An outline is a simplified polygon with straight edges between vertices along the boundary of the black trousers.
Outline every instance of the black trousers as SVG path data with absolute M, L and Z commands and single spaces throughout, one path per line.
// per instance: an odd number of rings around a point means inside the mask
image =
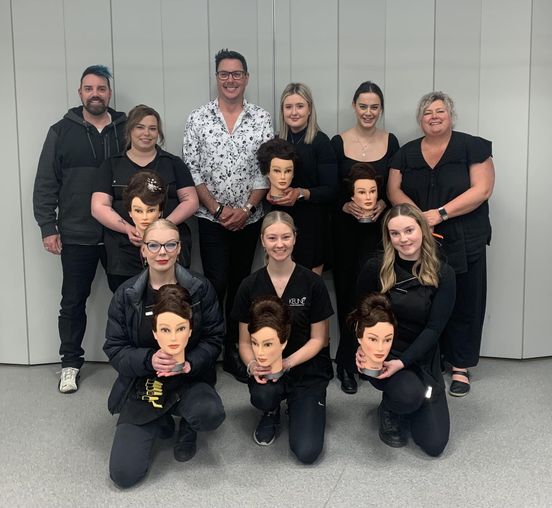
M 324 441 L 326 414 L 326 385 L 313 386 L 309 389 L 294 390 L 283 378 L 276 382 L 269 382 L 265 384 L 259 384 L 252 377 L 249 383 L 250 396 L 252 405 L 263 412 L 275 410 L 280 404 L 282 400 L 287 399 L 289 422 L 289 446 L 299 461 L 305 464 L 311 464 L 317 459 L 323 448 Z
M 58 327 L 61 344 L 59 351 L 63 368 L 68 367 L 80 368 L 84 362 L 84 351 L 82 347 L 82 341 L 85 333 L 87 320 L 86 311 L 86 303 L 91 291 L 91 287 L 96 273 L 98 262 L 105 268 L 106 264 L 106 257 L 103 245 L 81 245 L 63 244 L 61 258 L 63 279 L 61 292 L 62 296 L 58 321 Z
M 456 275 L 456 298 L 455 305 L 447 325 L 441 337 L 441 349 L 446 360 L 455 367 L 464 368 L 474 367 L 478 364 L 481 344 L 483 326 L 486 308 L 487 279 L 486 268 L 486 253 L 484 252 L 477 260 L 468 264 L 468 269 L 466 273 Z
M 230 315 L 233 307 L 236 293 L 242 280 L 250 274 L 256 247 L 260 232 L 261 220 L 249 225 L 239 231 L 233 232 L 228 230 L 221 225 L 208 219 L 198 218 L 198 224 L 200 251 L 204 274 L 214 286 L 221 308 L 225 308 L 226 328 L 226 336 L 225 347 L 236 347 L 238 340 L 238 323 L 231 319 Z
M 111 451 L 109 467 L 110 476 L 114 483 L 121 487 L 126 488 L 133 486 L 144 478 L 150 466 L 153 447 L 166 415 L 145 425 L 136 425 L 128 423 L 122 423 L 117 426 Z M 172 409 L 172 414 L 182 417 L 194 431 L 209 431 L 218 428 L 225 419 L 225 414 L 222 402 L 218 394 L 211 385 L 202 382 L 190 383 L 189 388 L 183 393 L 179 402 Z
M 436 456 L 440 455 L 448 443 L 450 430 L 450 420 L 445 391 L 433 395 L 429 400 L 425 397 L 427 389 L 415 372 L 406 368 L 383 380 L 369 378 L 370 383 L 383 393 L 383 403 L 385 407 L 396 414 L 409 416 L 412 437 L 415 443 L 430 456 Z
M 339 369 L 343 368 L 351 372 L 357 372 L 354 356 L 359 344 L 354 334 L 346 324 L 347 315 L 352 311 L 356 304 L 357 282 L 359 272 L 368 259 L 375 255 L 380 246 L 381 238 L 381 226 L 379 222 L 367 224 L 359 223 L 353 216 L 337 211 L 332 218 L 332 228 L 334 253 L 333 260 L 333 273 L 336 296 L 338 320 L 340 332 L 340 338 L 336 356 L 336 363 Z

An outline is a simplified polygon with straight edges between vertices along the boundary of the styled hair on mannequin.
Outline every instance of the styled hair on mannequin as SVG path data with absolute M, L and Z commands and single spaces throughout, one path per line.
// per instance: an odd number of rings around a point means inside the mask
M 293 144 L 282 138 L 274 138 L 261 144 L 257 152 L 257 159 L 259 163 L 261 174 L 266 175 L 269 173 L 272 159 L 276 158 L 284 160 L 291 160 L 296 171 L 299 162 L 299 158 L 296 152 Z
M 278 297 L 271 295 L 267 295 L 255 299 L 250 308 L 250 321 L 248 324 L 248 333 L 253 334 L 265 327 L 271 328 L 276 331 L 281 345 L 288 341 L 291 330 L 291 312 L 288 306 Z
M 133 198 L 139 198 L 145 205 L 152 206 L 159 205 L 159 211 L 163 211 L 167 195 L 167 189 L 162 178 L 158 173 L 149 171 L 139 171 L 132 176 L 123 192 L 123 203 L 126 210 L 131 210 Z

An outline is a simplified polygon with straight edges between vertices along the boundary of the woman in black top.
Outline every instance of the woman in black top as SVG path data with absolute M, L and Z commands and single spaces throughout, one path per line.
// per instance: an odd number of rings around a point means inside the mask
M 452 365 L 452 381 L 449 392 L 452 396 L 465 396 L 470 389 L 468 368 L 478 364 L 486 302 L 486 245 L 490 244 L 491 234 L 488 201 L 494 187 L 494 166 L 492 160 L 492 146 L 490 141 L 452 130 L 455 117 L 453 100 L 443 92 L 432 92 L 421 98 L 416 115 L 424 136 L 405 144 L 392 160 L 387 192 L 392 203 L 412 203 L 422 210 L 426 219 L 435 232 L 443 237 L 442 243 L 447 262 L 456 272 L 456 304 L 450 320 L 442 338 L 442 345 L 445 358 Z
M 329 207 L 335 200 L 337 188 L 337 169 L 335 157 L 328 136 L 321 131 L 317 123 L 316 112 L 311 91 L 307 86 L 301 83 L 289 83 L 282 93 L 280 104 L 280 126 L 279 137 L 294 144 L 300 161 L 295 171 L 294 177 L 285 197 L 274 203 L 267 195 L 267 199 L 273 206 L 273 210 L 281 210 L 292 215 L 298 232 L 296 245 L 294 251 L 294 260 L 321 275 L 328 248 L 329 216 Z
M 355 340 L 346 324 L 346 317 L 354 305 L 354 290 L 358 274 L 365 261 L 381 248 L 381 214 L 386 207 L 386 198 L 385 193 L 390 157 L 400 148 L 397 139 L 393 134 L 379 128 L 377 124 L 384 111 L 384 99 L 382 91 L 377 84 L 368 81 L 361 84 L 354 93 L 352 104 L 356 117 L 356 123 L 354 127 L 332 138 L 331 143 L 337 157 L 340 191 L 332 218 L 333 246 L 333 269 L 340 334 L 340 341 L 336 356 L 337 372 L 338 378 L 342 380 L 341 388 L 346 393 L 355 393 L 357 389 L 354 361 Z M 369 162 L 381 179 L 380 195 L 372 223 L 359 223 L 357 219 L 361 216 L 362 212 L 352 201 L 347 179 L 354 163 Z
M 196 453 L 196 432 L 216 429 L 225 418 L 223 406 L 214 386 L 216 380 L 215 363 L 222 347 L 224 324 L 214 287 L 203 276 L 191 273 L 176 262 L 180 251 L 180 241 L 177 226 L 165 219 L 159 219 L 146 229 L 141 250 L 149 268 L 122 284 L 113 296 L 109 309 L 104 350 L 118 375 L 109 396 L 108 408 L 111 413 L 120 413 L 111 452 L 109 469 L 112 480 L 121 487 L 129 487 L 140 481 L 146 474 L 151 463 L 153 446 L 157 437 L 168 438 L 173 435 L 175 424 L 172 414 L 180 417 L 180 426 L 174 449 L 175 460 L 189 461 Z M 157 293 L 162 286 L 176 284 L 186 289 L 189 295 L 192 314 L 191 324 L 192 332 L 186 347 L 185 360 L 182 373 L 170 376 L 176 363 L 173 357 L 160 349 L 152 331 L 152 315 Z M 163 379 L 167 380 L 161 387 L 158 383 Z
M 131 250 L 133 245 L 138 248 L 141 242 L 141 237 L 129 217 L 123 202 L 123 192 L 133 174 L 143 170 L 155 171 L 160 175 L 168 188 L 168 197 L 165 207 L 165 217 L 175 224 L 179 225 L 180 235 L 183 241 L 182 258 L 185 266 L 189 266 L 191 253 L 191 234 L 184 221 L 193 215 L 198 207 L 198 199 L 193 180 L 188 169 L 181 159 L 161 149 L 157 143 L 163 144 L 164 138 L 160 115 L 154 109 L 144 105 L 138 105 L 129 112 L 125 133 L 127 146 L 126 151 L 105 161 L 98 171 L 97 184 L 92 197 L 91 208 L 92 214 L 105 228 L 104 238 L 107 254 L 107 272 L 110 289 L 114 292 L 121 283 L 140 272 L 140 267 L 133 263 L 129 265 L 127 258 L 120 256 L 120 251 Z
M 280 404 L 283 399 L 287 399 L 289 419 L 289 441 L 291 450 L 301 462 L 308 464 L 314 462 L 322 450 L 324 442 L 326 388 L 333 374 L 329 351 L 328 320 L 333 311 L 327 290 L 320 276 L 294 262 L 291 257 L 296 237 L 293 220 L 286 212 L 272 211 L 263 219 L 261 239 L 267 258 L 267 265 L 244 279 L 237 293 L 232 315 L 239 323 L 239 354 L 250 375 L 249 388 L 252 405 L 264 412 L 254 434 L 254 441 L 260 445 L 269 445 L 274 441 L 280 421 Z M 288 372 L 275 382 L 261 379 L 266 370 L 255 362 L 248 325 L 250 306 L 255 299 L 267 295 L 277 296 L 290 307 L 292 316 L 291 333 L 283 354 L 283 366 Z
M 443 451 L 448 441 L 450 424 L 448 408 L 440 366 L 439 339 L 454 306 L 455 294 L 455 277 L 451 268 L 438 260 L 435 242 L 427 223 L 418 209 L 409 203 L 393 207 L 385 216 L 383 226 L 384 253 L 382 259 L 373 258 L 368 261 L 360 273 L 358 284 L 358 295 L 362 296 L 376 291 L 384 294 L 389 298 L 398 326 L 393 342 L 391 352 L 383 368 L 384 372 L 376 378 L 368 378 L 372 385 L 383 392 L 382 402 L 379 407 L 379 435 L 383 442 L 395 448 L 406 445 L 405 424 L 407 414 L 411 427 L 411 434 L 415 442 L 429 455 L 436 456 Z M 364 357 L 360 347 L 357 351 L 357 367 L 362 368 Z

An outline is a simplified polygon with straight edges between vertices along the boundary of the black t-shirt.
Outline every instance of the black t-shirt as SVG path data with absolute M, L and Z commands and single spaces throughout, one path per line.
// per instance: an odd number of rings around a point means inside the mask
M 472 164 L 483 162 L 492 156 L 492 143 L 485 139 L 460 132 L 453 131 L 448 145 L 441 159 L 433 169 L 429 167 L 422 154 L 421 143 L 423 138 L 419 138 L 404 145 L 391 160 L 390 167 L 400 170 L 402 176 L 401 189 L 422 211 L 439 208 L 469 189 L 471 185 L 469 169 Z M 490 243 L 491 231 L 488 202 L 486 201 L 476 209 L 466 214 L 452 218 L 435 226 L 435 232 L 443 236 L 442 244 L 447 258 L 447 262 L 458 273 L 467 272 L 467 263 L 475 261 L 485 249 L 485 245 Z
M 303 346 L 310 338 L 310 325 L 329 318 L 334 313 L 327 289 L 321 277 L 300 265 L 296 265 L 294 270 L 282 295 L 282 300 L 291 307 L 292 323 L 290 337 L 283 353 L 283 357 L 288 357 Z M 243 323 L 249 323 L 249 311 L 252 301 L 258 297 L 269 295 L 278 296 L 265 267 L 255 272 L 242 281 L 235 298 L 234 306 L 232 312 L 232 318 Z M 320 377 L 329 380 L 333 374 L 329 353 L 329 348 L 325 347 L 314 358 L 296 367 L 292 368 L 290 374 L 293 378 Z

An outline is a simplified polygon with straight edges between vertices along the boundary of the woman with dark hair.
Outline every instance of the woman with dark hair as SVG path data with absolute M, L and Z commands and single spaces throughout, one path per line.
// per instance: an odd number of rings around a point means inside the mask
M 132 176 L 139 171 L 154 171 L 160 175 L 168 189 L 165 211 L 166 218 L 179 226 L 180 234 L 183 241 L 183 258 L 185 266 L 189 266 L 191 253 L 191 234 L 185 221 L 194 214 L 198 207 L 198 199 L 193 180 L 187 167 L 181 159 L 161 149 L 159 145 L 164 143 L 164 134 L 159 113 L 149 106 L 139 105 L 130 110 L 125 130 L 126 151 L 105 161 L 98 171 L 96 188 L 92 196 L 91 207 L 92 214 L 105 228 L 106 245 L 129 244 L 140 246 L 142 239 L 134 224 L 127 220 L 128 215 L 123 203 L 123 192 Z M 111 290 L 115 291 L 122 282 L 138 273 L 135 266 L 128 266 L 119 257 L 119 248 L 108 249 L 108 264 L 110 256 L 113 268 L 108 275 L 108 282 Z
M 174 448 L 175 459 L 182 462 L 190 460 L 196 452 L 197 431 L 215 430 L 225 418 L 222 402 L 214 387 L 216 380 L 215 362 L 221 350 L 224 331 L 224 323 L 214 288 L 204 277 L 190 272 L 176 262 L 181 249 L 178 227 L 166 219 L 159 219 L 148 226 L 144 233 L 141 251 L 149 267 L 138 275 L 122 284 L 114 294 L 109 309 L 104 350 L 118 375 L 109 396 L 108 407 L 111 414 L 120 413 L 110 457 L 110 477 L 120 487 L 129 487 L 139 482 L 146 474 L 150 466 L 153 446 L 157 437 L 168 438 L 173 435 L 175 424 L 173 415 L 180 417 L 180 425 Z M 179 346 L 172 348 L 170 333 L 188 335 L 179 337 Z M 186 340 L 184 362 L 179 366 L 179 349 Z M 184 319 L 166 319 L 171 312 Z
M 422 97 L 417 107 L 417 119 L 424 136 L 405 144 L 392 160 L 388 185 L 388 194 L 392 203 L 412 203 L 422 211 L 429 224 L 442 238 L 442 248 L 448 264 L 456 271 L 456 305 L 442 338 L 443 355 L 452 367 L 452 380 L 449 390 L 450 394 L 458 397 L 465 396 L 470 390 L 469 368 L 476 366 L 479 360 L 482 333 L 486 304 L 486 246 L 490 243 L 491 235 L 488 200 L 493 192 L 495 173 L 492 157 L 492 144 L 488 140 L 453 130 L 455 118 L 454 103 L 448 95 L 442 92 L 430 92 Z
M 267 196 L 267 200 L 273 205 L 273 209 L 284 211 L 293 218 L 298 231 L 297 240 L 293 255 L 296 262 L 318 274 L 322 273 L 324 263 L 328 253 L 329 219 L 329 207 L 334 202 L 337 190 L 337 169 L 335 157 L 328 136 L 321 131 L 318 125 L 312 93 L 308 87 L 301 83 L 289 83 L 282 93 L 280 103 L 280 126 L 279 137 L 293 144 L 297 152 L 300 164 L 296 169 L 291 185 L 286 191 L 284 197 L 274 200 Z
M 326 413 L 325 406 L 327 385 L 333 374 L 329 350 L 328 321 L 333 312 L 327 289 L 321 277 L 312 271 L 294 262 L 291 256 L 295 244 L 296 234 L 293 219 L 286 212 L 272 211 L 264 217 L 261 233 L 261 241 L 266 253 L 267 265 L 244 279 L 237 293 L 231 316 L 239 322 L 239 354 L 249 373 L 249 388 L 252 406 L 264 412 L 254 433 L 254 441 L 263 447 L 272 444 L 278 432 L 280 421 L 280 407 L 282 400 L 287 399 L 289 422 L 289 447 L 300 462 L 309 464 L 315 461 L 323 449 Z M 288 371 L 275 382 L 265 379 L 270 370 L 255 358 L 252 342 L 255 332 L 250 332 L 250 308 L 255 299 L 268 295 L 280 298 L 291 308 L 291 330 L 287 344 L 283 352 L 283 369 Z
M 360 297 L 373 292 L 380 292 L 389 298 L 398 326 L 390 354 L 383 365 L 383 372 L 376 378 L 368 377 L 372 385 L 383 392 L 382 401 L 378 409 L 380 438 L 386 444 L 393 447 L 405 446 L 407 442 L 405 427 L 410 422 L 412 439 L 429 455 L 437 456 L 444 450 L 449 438 L 450 422 L 444 383 L 440 368 L 439 340 L 454 306 L 455 294 L 455 283 L 454 272 L 447 264 L 440 262 L 437 256 L 435 241 L 428 225 L 421 212 L 414 205 L 402 204 L 394 207 L 386 213 L 383 223 L 383 257 L 370 259 L 359 274 L 358 293 Z M 365 360 L 364 355 L 359 347 L 356 359 L 357 367 L 362 368 Z
M 343 392 L 351 394 L 356 393 L 357 387 L 355 376 L 354 354 L 355 340 L 346 324 L 346 317 L 354 306 L 354 289 L 359 271 L 368 258 L 381 249 L 381 214 L 387 206 L 385 192 L 390 157 L 399 149 L 398 139 L 393 135 L 377 126 L 384 112 L 384 98 L 381 88 L 370 80 L 361 84 L 354 93 L 352 104 L 356 119 L 355 126 L 332 138 L 331 143 L 336 154 L 341 189 L 332 218 L 333 244 L 333 269 L 340 334 L 339 346 L 336 355 L 337 373 Z M 351 198 L 349 176 L 353 166 L 359 163 L 369 163 L 374 169 L 380 180 L 378 201 L 371 216 L 372 223 L 358 222 L 363 212 Z

